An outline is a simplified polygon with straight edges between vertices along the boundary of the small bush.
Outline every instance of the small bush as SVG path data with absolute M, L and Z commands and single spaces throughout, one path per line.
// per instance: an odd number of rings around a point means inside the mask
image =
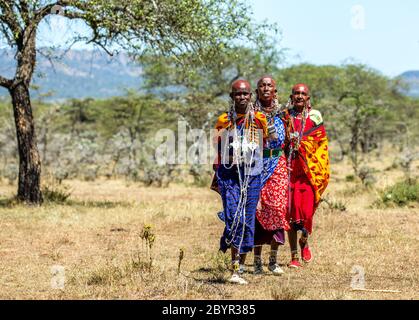
M 206 166 L 202 165 L 192 164 L 189 169 L 189 173 L 193 178 L 193 185 L 199 187 L 207 187 L 211 185 L 211 183 L 213 176 L 213 171 L 209 168 Z
M 123 271 L 118 266 L 108 265 L 107 266 L 100 268 L 97 269 L 91 272 L 88 276 L 87 281 L 86 280 L 87 285 L 108 285 L 120 280 L 124 277 Z
M 131 274 L 137 272 L 150 272 L 152 267 L 149 260 L 144 260 L 141 252 L 137 252 L 136 254 L 132 256 L 130 261 L 126 264 L 125 269 L 126 274 Z
M 347 182 L 351 182 L 355 181 L 355 177 L 352 173 L 351 175 L 347 175 L 345 178 L 346 183 Z
M 220 251 L 219 251 L 211 257 L 211 271 L 212 281 L 219 283 L 224 283 L 226 280 L 226 273 L 229 271 L 230 261 L 227 255 L 226 255 Z
M 135 181 L 139 181 L 145 184 L 145 186 L 168 187 L 171 182 L 172 182 L 174 178 L 174 174 L 176 173 L 177 169 L 175 165 L 160 166 L 154 163 L 143 162 L 143 176 L 138 173 L 136 174 Z
M 322 198 L 321 202 L 325 202 L 332 211 L 338 211 L 343 212 L 347 210 L 346 203 L 344 203 L 338 200 L 333 200 L 326 198 Z
M 373 186 L 376 182 L 377 181 L 375 177 L 374 178 L 374 173 L 376 173 L 376 171 L 371 168 L 367 167 L 364 167 L 360 168 L 357 174 L 358 176 L 361 180 L 363 185 L 367 187 L 369 187 Z
M 400 206 L 404 206 L 412 202 L 419 202 L 419 185 L 418 181 L 411 179 L 407 179 L 394 185 L 387 188 L 381 194 L 381 202 L 386 205 L 393 204 Z
M 9 198 L 0 199 L 0 207 L 11 208 L 20 204 L 20 202 L 16 196 Z
M 71 194 L 70 188 L 64 185 L 45 185 L 42 189 L 42 193 L 44 201 L 47 202 L 54 203 L 58 203 L 60 204 L 65 203 L 70 196 Z

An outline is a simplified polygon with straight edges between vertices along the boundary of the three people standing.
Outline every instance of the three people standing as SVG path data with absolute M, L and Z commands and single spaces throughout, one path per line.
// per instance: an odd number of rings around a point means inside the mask
M 246 80 L 239 80 L 233 83 L 231 93 L 232 105 L 229 112 L 221 115 L 218 119 L 216 126 L 217 132 L 218 160 L 215 168 L 218 186 L 223 202 L 223 219 L 226 225 L 220 241 L 220 249 L 225 252 L 231 246 L 233 271 L 231 282 L 243 284 L 248 283 L 241 277 L 246 254 L 254 248 L 254 273 L 259 274 L 263 273 L 263 265 L 261 255 L 263 244 L 269 244 L 271 248 L 269 259 L 268 270 L 277 276 L 284 272 L 277 262 L 277 248 L 285 243 L 285 231 L 287 231 L 291 250 L 291 262 L 287 265 L 292 268 L 300 268 L 297 244 L 297 232 L 301 231 L 302 235 L 298 241 L 301 250 L 300 255 L 304 262 L 310 262 L 313 257 L 307 238 L 312 232 L 313 216 L 329 180 L 328 142 L 320 112 L 311 108 L 308 85 L 298 84 L 293 87 L 289 103 L 284 107 L 279 105 L 275 80 L 270 76 L 263 76 L 257 84 L 255 105 L 251 101 L 251 86 Z

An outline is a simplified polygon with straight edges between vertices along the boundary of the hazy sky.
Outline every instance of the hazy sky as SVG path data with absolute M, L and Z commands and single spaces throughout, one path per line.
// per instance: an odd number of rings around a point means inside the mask
M 270 22 L 277 22 L 282 32 L 282 46 L 289 48 L 288 63 L 308 62 L 318 64 L 339 64 L 348 58 L 352 58 L 359 62 L 365 63 L 390 76 L 395 76 L 407 70 L 419 70 L 419 0 L 361 0 L 357 1 L 345 0 L 336 1 L 328 0 L 301 0 L 297 1 L 285 0 L 250 0 L 257 20 L 266 19 Z
M 259 21 L 266 19 L 270 22 L 276 22 L 282 31 L 282 42 L 278 45 L 288 48 L 287 63 L 309 62 L 316 64 L 339 64 L 349 58 L 369 65 L 389 76 L 395 76 L 407 70 L 419 70 L 419 0 L 361 0 L 357 1 L 347 0 L 334 1 L 330 0 L 248 0 L 254 11 L 254 18 Z M 81 25 L 55 15 L 51 20 L 52 29 L 43 24 L 38 34 L 39 44 L 62 42 L 74 30 L 84 33 L 84 29 Z M 73 48 L 83 47 L 78 45 Z

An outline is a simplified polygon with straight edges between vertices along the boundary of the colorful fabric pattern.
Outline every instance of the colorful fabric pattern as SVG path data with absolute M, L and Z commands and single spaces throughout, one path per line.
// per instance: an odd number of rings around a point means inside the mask
M 273 173 L 267 181 L 265 185 L 263 186 L 260 197 L 260 205 L 256 212 L 257 219 L 261 225 L 265 230 L 272 231 L 279 229 L 289 230 L 289 225 L 286 219 L 286 215 L 288 202 L 288 174 L 286 166 L 286 159 L 283 154 L 279 159 L 276 167 Z
M 264 114 L 260 112 L 255 112 L 255 121 L 252 126 L 259 129 L 263 129 L 264 135 L 266 138 L 267 132 L 267 120 Z M 227 112 L 225 112 L 218 117 L 217 122 L 215 126 L 215 129 L 220 130 L 228 128 L 232 125 L 232 121 L 229 118 L 229 116 Z M 245 114 L 237 114 L 237 123 L 239 126 L 244 119 Z
M 289 225 L 286 218 L 288 187 L 288 175 L 286 167 L 286 160 L 284 154 L 283 156 L 264 158 L 263 161 L 262 188 L 258 207 L 256 212 L 255 245 L 270 244 L 273 239 L 283 246 L 285 239 L 284 230 L 289 230 Z M 278 136 L 278 140 L 266 141 L 265 149 L 282 149 L 285 138 L 285 132 L 284 125 L 278 114 L 273 118 L 276 131 Z
M 238 249 L 240 253 L 245 253 L 251 251 L 254 245 L 255 221 L 255 212 L 259 197 L 261 186 L 261 175 L 263 164 L 261 155 L 261 150 L 256 149 L 252 154 L 260 154 L 254 157 L 254 166 L 246 172 L 243 164 L 226 165 L 220 161 L 222 150 L 218 149 L 219 153 L 218 161 L 216 165 L 216 175 L 211 188 L 218 191 L 221 196 L 223 204 L 223 219 L 225 223 L 224 231 L 220 241 L 220 250 L 225 251 L 232 246 Z M 256 112 L 254 119 L 251 123 L 246 123 L 244 115 L 238 115 L 236 123 L 237 133 L 240 136 L 244 135 L 244 129 L 262 129 L 264 138 L 267 133 L 267 123 L 266 118 L 261 112 Z M 215 127 L 219 132 L 217 139 L 218 145 L 220 145 L 220 134 L 222 130 L 232 131 L 233 126 L 227 113 L 223 113 L 218 119 Z M 245 194 L 242 184 L 245 178 L 248 182 Z M 244 207 L 239 207 L 242 198 L 246 201 Z M 230 135 L 228 135 L 228 142 L 230 142 Z M 228 152 L 231 153 L 231 147 Z
M 291 167 L 291 193 L 290 198 L 291 206 L 287 220 L 291 223 L 301 224 L 310 233 L 312 232 L 313 218 L 314 213 L 320 202 L 321 196 L 327 187 L 330 177 L 330 166 L 328 152 L 328 141 L 325 129 L 323 123 L 317 124 L 310 116 L 307 118 L 301 143 L 296 158 L 292 160 Z M 295 131 L 300 131 L 302 123 L 301 119 L 294 119 Z M 315 120 L 321 119 L 321 114 L 317 111 Z
M 328 141 L 323 123 L 317 126 L 304 133 L 299 152 L 303 158 L 304 164 L 304 170 L 312 185 L 315 197 L 314 210 L 316 209 L 320 202 L 321 196 L 327 187 L 330 177 L 330 165 L 328 151 Z
M 279 115 L 275 115 L 274 120 L 275 128 L 278 136 L 278 140 L 266 141 L 266 148 L 273 149 L 282 149 L 285 139 L 285 132 L 284 125 Z M 263 162 L 262 185 L 265 185 L 266 182 L 274 172 L 279 160 L 279 157 L 272 157 L 270 158 L 263 158 Z
M 233 149 L 231 146 L 234 140 L 234 135 L 238 135 L 241 142 L 243 142 L 245 133 L 247 142 L 254 142 L 261 147 L 267 134 L 267 121 L 265 115 L 260 112 L 255 112 L 253 121 L 245 121 L 245 115 L 241 114 L 237 114 L 236 125 L 237 132 L 234 132 L 232 124 L 227 113 L 223 113 L 218 119 L 215 127 L 218 131 L 218 133 L 215 137 L 215 142 L 218 147 L 218 155 L 214 164 L 214 171 L 221 163 L 230 165 L 233 160 Z M 250 160 L 253 159 L 254 163 L 247 174 L 257 175 L 262 173 L 263 168 L 262 157 L 260 147 L 254 152 L 247 152 L 246 156 L 246 160 Z M 216 185 L 212 184 L 211 189 L 216 190 Z M 262 137 L 260 131 L 262 129 Z
M 217 171 L 218 186 L 221 196 L 223 204 L 224 212 L 223 216 L 225 224 L 224 232 L 220 240 L 220 248 L 224 253 L 231 245 L 239 250 L 240 254 L 250 252 L 254 245 L 255 221 L 255 212 L 259 197 L 261 185 L 260 175 L 254 176 L 249 176 L 249 183 L 247 189 L 247 198 L 245 208 L 242 212 L 236 212 L 239 203 L 241 192 L 240 183 L 237 170 L 227 169 L 223 166 L 220 166 Z

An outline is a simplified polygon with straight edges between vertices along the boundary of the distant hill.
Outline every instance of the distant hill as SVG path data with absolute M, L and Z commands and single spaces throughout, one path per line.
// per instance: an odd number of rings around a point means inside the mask
M 408 93 L 408 95 L 416 97 L 419 97 L 419 71 L 407 71 L 400 75 L 400 77 L 406 81 L 410 87 Z
M 32 90 L 31 95 L 36 98 L 39 94 L 54 93 L 46 100 L 62 100 L 72 98 L 105 98 L 113 96 L 123 95 L 128 88 L 139 89 L 142 82 L 141 73 L 141 67 L 137 65 L 125 54 L 121 54 L 115 57 L 109 57 L 104 51 L 76 50 L 69 50 L 61 60 L 55 61 L 53 65 L 43 56 L 38 54 L 33 84 L 40 87 L 38 90 Z M 10 50 L 4 49 L 0 49 L 0 75 L 12 77 L 15 67 L 14 53 Z M 412 96 L 419 97 L 419 71 L 407 71 L 400 75 L 410 86 L 409 90 L 406 94 Z M 0 87 L 0 96 L 8 94 L 6 90 Z M 56 56 L 64 53 L 61 51 L 56 51 Z
M 38 54 L 33 84 L 39 86 L 39 90 L 31 90 L 31 95 L 36 98 L 39 94 L 54 93 L 48 100 L 61 100 L 71 98 L 83 98 L 87 97 L 100 98 L 106 98 L 112 96 L 124 95 L 125 89 L 131 88 L 138 89 L 141 83 L 141 68 L 133 63 L 126 54 L 121 54 L 115 57 L 110 57 L 106 53 L 98 51 L 80 50 L 70 50 L 59 60 L 54 60 L 53 65 L 48 59 L 43 56 Z M 12 77 L 15 67 L 15 61 L 12 51 L 4 49 L 0 51 L 0 75 Z M 5 89 L 0 88 L 0 95 L 9 95 Z M 58 52 L 54 54 L 63 54 L 63 52 Z

